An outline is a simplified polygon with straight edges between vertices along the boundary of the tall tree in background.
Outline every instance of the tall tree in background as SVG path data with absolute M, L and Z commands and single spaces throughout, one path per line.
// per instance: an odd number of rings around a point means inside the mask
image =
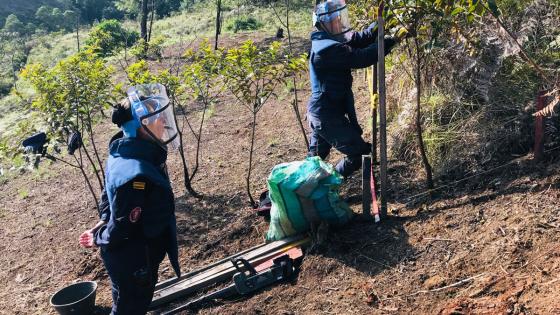
M 214 48 L 215 50 L 218 49 L 218 42 L 219 36 L 221 32 L 221 0 L 217 0 L 216 4 L 217 4 L 216 23 L 215 42 Z
M 15 33 L 19 35 L 23 33 L 25 30 L 24 25 L 15 14 L 10 14 L 6 19 L 5 24 L 3 30 L 6 32 L 11 33 Z
M 148 41 L 147 25 L 148 17 L 148 12 L 149 14 L 148 7 L 148 0 L 141 0 L 140 25 L 140 33 L 141 37 L 144 41 L 146 44 Z

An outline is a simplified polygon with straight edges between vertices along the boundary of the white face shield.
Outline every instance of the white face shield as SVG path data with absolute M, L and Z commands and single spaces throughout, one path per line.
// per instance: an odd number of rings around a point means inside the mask
M 344 0 L 328 0 L 317 5 L 313 17 L 313 21 L 315 25 L 319 24 L 322 30 L 326 31 L 332 36 L 342 41 L 350 39 L 352 32 L 347 6 Z
M 165 87 L 158 83 L 156 84 L 145 84 L 132 87 L 127 90 L 127 94 L 131 104 L 132 115 L 140 124 L 143 129 L 158 143 L 163 147 L 167 146 L 168 149 L 177 149 L 179 146 L 178 132 L 176 127 L 174 113 L 166 93 Z

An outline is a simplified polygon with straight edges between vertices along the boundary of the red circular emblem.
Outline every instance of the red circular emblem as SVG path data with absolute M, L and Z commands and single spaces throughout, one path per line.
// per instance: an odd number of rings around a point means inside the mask
M 130 222 L 135 223 L 140 219 L 140 217 L 142 210 L 140 207 L 136 207 L 130 212 L 129 217 Z

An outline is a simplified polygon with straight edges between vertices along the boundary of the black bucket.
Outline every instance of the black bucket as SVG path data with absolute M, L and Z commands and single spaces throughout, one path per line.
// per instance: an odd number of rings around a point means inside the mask
M 93 314 L 95 305 L 97 283 L 92 281 L 86 281 L 73 284 L 62 289 L 55 293 L 50 299 L 50 303 L 60 315 L 65 315 L 82 315 Z

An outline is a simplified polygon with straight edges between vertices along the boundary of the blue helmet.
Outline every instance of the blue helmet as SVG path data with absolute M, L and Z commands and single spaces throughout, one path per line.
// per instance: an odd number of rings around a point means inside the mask
M 345 0 L 327 0 L 316 5 L 313 15 L 313 24 L 318 28 L 328 33 L 335 38 L 340 39 L 348 39 L 351 34 L 352 29 Z
M 176 150 L 179 146 L 178 131 L 175 122 L 174 113 L 164 86 L 158 83 L 155 84 L 147 84 L 130 87 L 127 91 L 128 98 L 131 106 L 132 118 L 131 122 L 137 127 L 141 127 L 158 143 L 164 147 L 166 146 Z

